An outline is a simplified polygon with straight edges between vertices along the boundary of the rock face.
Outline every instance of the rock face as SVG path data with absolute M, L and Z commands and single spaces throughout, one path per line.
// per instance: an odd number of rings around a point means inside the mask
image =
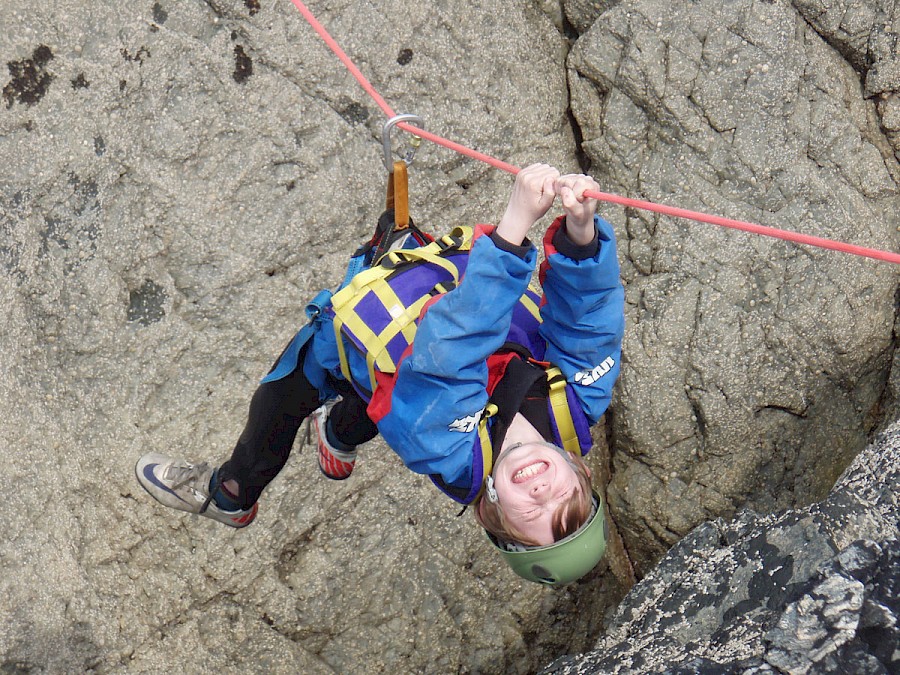
M 623 275 L 627 283 L 628 325 L 622 374 L 612 414 L 614 461 L 609 503 L 639 572 L 645 572 L 677 540 L 700 522 L 748 506 L 762 512 L 820 499 L 865 441 L 891 401 L 885 396 L 894 348 L 896 269 L 885 265 L 654 215 L 628 210 L 613 214 L 623 233 Z M 691 3 L 638 0 L 610 8 L 579 38 L 568 60 L 573 109 L 594 174 L 613 192 L 777 227 L 896 251 L 900 218 L 898 144 L 894 106 L 900 89 L 897 46 L 900 9 L 895 3 L 800 3 L 703 0 Z
M 631 571 L 623 549 L 583 582 L 557 591 L 520 582 L 499 564 L 474 524 L 377 441 L 365 449 L 352 479 L 337 485 L 322 479 L 303 437 L 289 466 L 266 494 L 257 524 L 241 533 L 160 508 L 138 488 L 131 471 L 136 458 L 151 449 L 216 462 L 228 457 L 256 382 L 301 322 L 304 303 L 319 289 L 340 282 L 348 254 L 370 233 L 385 200 L 380 133 L 385 117 L 286 0 L 106 3 L 5 0 L 0 22 L 0 159 L 0 433 L 5 535 L 0 539 L 0 670 L 16 672 L 188 672 L 240 668 L 254 672 L 532 672 L 560 656 L 594 646 L 606 613 L 624 595 Z M 589 170 L 607 190 L 895 250 L 897 238 L 897 9 L 891 4 L 676 1 L 417 2 L 336 0 L 311 7 L 395 110 L 421 114 L 430 130 L 518 165 L 545 160 L 566 171 Z M 616 225 L 629 304 L 625 364 L 610 417 L 611 466 L 599 446 L 592 456 L 597 476 L 611 469 L 610 508 L 641 574 L 694 525 L 748 506 L 760 511 L 819 500 L 894 404 L 900 381 L 893 365 L 896 271 L 886 265 L 605 206 L 601 213 Z M 421 148 L 411 171 L 411 212 L 431 232 L 500 218 L 512 178 L 438 146 Z
M 826 499 L 809 507 L 766 516 L 744 511 L 733 522 L 715 521 L 700 526 L 679 542 L 650 574 L 633 589 L 616 612 L 607 633 L 591 653 L 557 660 L 544 673 L 792 673 L 894 673 L 900 671 L 900 537 L 900 424 L 895 424 L 859 455 Z
M 303 305 L 317 290 L 340 282 L 349 255 L 370 235 L 384 204 L 386 179 L 380 141 L 384 117 L 288 1 L 65 3 L 10 0 L 0 13 L 0 59 L 5 63 L 0 112 L 0 429 L 5 532 L 0 541 L 0 670 L 5 672 L 166 671 L 331 672 L 532 671 L 574 647 L 588 649 L 605 610 L 625 592 L 600 572 L 586 593 L 538 589 L 501 568 L 470 516 L 410 472 L 379 442 L 367 447 L 352 480 L 337 484 L 323 479 L 302 437 L 289 467 L 266 494 L 257 524 L 240 532 L 160 508 L 135 484 L 133 464 L 151 449 L 216 462 L 227 458 L 241 429 L 255 384 L 303 320 Z M 421 114 L 429 128 L 518 164 L 545 159 L 571 171 L 577 168 L 565 86 L 565 40 L 546 16 L 522 3 L 512 13 L 460 2 L 317 3 L 316 12 L 394 108 Z M 511 177 L 433 145 L 421 149 L 410 172 L 411 214 L 432 233 L 501 217 Z M 529 63 L 529 85 L 522 88 L 517 63 Z

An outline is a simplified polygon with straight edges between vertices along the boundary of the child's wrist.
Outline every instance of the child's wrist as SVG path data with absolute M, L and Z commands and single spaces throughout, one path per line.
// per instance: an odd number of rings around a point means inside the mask
M 496 229 L 498 235 L 507 241 L 515 245 L 520 245 L 524 239 L 531 225 L 527 218 L 509 208 L 499 222 Z
M 592 228 L 590 241 L 585 242 L 577 237 L 572 235 L 567 226 L 563 225 L 553 236 L 552 244 L 557 251 L 566 257 L 575 260 L 586 260 L 595 257 L 599 249 L 599 244 L 598 233 L 596 227 Z
M 585 223 L 575 222 L 568 215 L 565 224 L 565 230 L 568 237 L 574 244 L 581 246 L 589 244 L 594 240 L 595 232 L 593 217 Z

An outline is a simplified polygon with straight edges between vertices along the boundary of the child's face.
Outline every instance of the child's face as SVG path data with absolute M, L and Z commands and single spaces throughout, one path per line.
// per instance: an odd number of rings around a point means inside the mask
M 554 542 L 552 527 L 553 515 L 560 505 L 568 500 L 579 486 L 578 475 L 561 452 L 541 444 L 532 443 L 523 445 L 505 452 L 492 472 L 494 484 L 500 506 L 507 521 L 522 533 L 532 538 L 540 545 L 548 545 Z

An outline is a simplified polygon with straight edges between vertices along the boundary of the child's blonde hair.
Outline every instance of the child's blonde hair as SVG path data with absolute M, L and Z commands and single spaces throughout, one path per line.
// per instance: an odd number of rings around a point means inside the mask
M 569 499 L 559 505 L 553 516 L 552 529 L 554 541 L 558 541 L 573 533 L 585 523 L 590 516 L 592 509 L 592 492 L 590 472 L 582 457 L 569 454 L 568 460 L 576 474 L 578 482 L 578 488 L 574 490 Z M 518 543 L 527 546 L 539 546 L 538 542 L 526 536 L 506 520 L 499 502 L 493 502 L 485 498 L 485 491 L 481 491 L 474 503 L 474 515 L 479 524 L 489 533 L 502 542 Z

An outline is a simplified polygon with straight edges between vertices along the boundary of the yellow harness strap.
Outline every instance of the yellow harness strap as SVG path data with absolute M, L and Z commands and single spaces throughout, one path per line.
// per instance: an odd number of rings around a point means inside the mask
M 416 322 L 424 305 L 433 296 L 426 294 L 407 307 L 403 304 L 387 280 L 397 266 L 406 263 L 429 263 L 442 269 L 453 279 L 436 284 L 435 289 L 439 292 L 444 292 L 459 283 L 460 274 L 455 264 L 440 254 L 446 249 L 465 250 L 471 247 L 472 229 L 459 227 L 446 236 L 423 247 L 391 251 L 384 255 L 373 267 L 358 274 L 342 289 L 332 296 L 332 307 L 334 311 L 334 329 L 336 334 L 341 370 L 346 379 L 352 380 L 341 328 L 346 328 L 364 347 L 370 384 L 374 391 L 376 370 L 388 374 L 396 372 L 396 365 L 386 345 L 401 332 L 407 345 L 413 342 L 417 326 Z M 357 304 L 370 294 L 375 296 L 392 319 L 379 333 L 375 333 L 356 311 Z
M 366 345 L 366 360 L 372 392 L 375 386 L 375 369 L 387 373 L 396 371 L 396 365 L 387 350 L 387 345 L 397 334 L 402 332 L 407 343 L 412 343 L 417 328 L 416 321 L 423 306 L 430 296 L 424 296 L 408 307 L 404 306 L 384 277 L 380 277 L 373 280 L 368 288 L 380 301 L 393 319 L 380 333 L 376 333 L 355 313 L 347 314 L 340 326 L 344 325 Z M 350 380 L 349 367 L 344 356 L 341 360 L 342 373 Z M 339 319 L 335 319 L 335 329 L 340 331 Z
M 563 448 L 576 456 L 581 456 L 580 444 L 566 395 L 566 380 L 559 368 L 551 365 L 546 371 L 549 388 L 549 397 L 553 415 L 560 437 Z
M 541 322 L 540 309 L 537 303 L 532 300 L 527 293 L 523 293 L 520 299 L 520 302 L 538 322 Z M 535 286 L 530 282 L 528 288 L 531 292 L 535 293 L 537 297 L 541 297 L 542 289 L 533 287 Z
M 488 419 L 498 413 L 499 409 L 495 403 L 488 403 L 485 408 L 478 426 L 478 433 L 484 470 L 482 479 L 490 475 L 493 467 L 493 448 L 488 429 Z
M 401 263 L 417 261 L 431 263 L 447 271 L 453 278 L 455 283 L 459 283 L 459 273 L 457 268 L 454 264 L 438 254 L 440 249 L 432 243 L 426 246 L 413 249 L 402 249 L 389 252 L 378 261 L 378 264 L 385 264 L 389 270 Z

